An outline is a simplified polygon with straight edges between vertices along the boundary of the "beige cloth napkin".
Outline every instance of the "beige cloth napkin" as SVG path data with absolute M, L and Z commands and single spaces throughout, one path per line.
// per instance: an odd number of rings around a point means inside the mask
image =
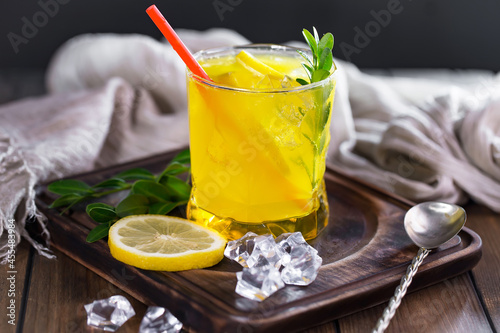
M 336 103 L 332 127 L 333 142 L 330 148 L 328 161 L 341 167 L 347 173 L 414 201 L 438 200 L 462 204 L 470 197 L 500 213 L 500 76 L 482 77 L 473 84 L 453 84 L 437 81 L 373 76 L 362 73 L 351 64 L 341 63 L 339 74 L 347 78 L 340 80 Z
M 17 241 L 23 235 L 44 255 L 51 255 L 44 245 L 34 242 L 24 230 L 25 217 L 34 216 L 43 229 L 45 222 L 33 203 L 34 184 L 184 146 L 188 143 L 188 131 L 184 65 L 169 46 L 145 36 L 101 34 L 76 37 L 63 45 L 54 57 L 47 73 L 48 96 L 15 102 L 0 107 L 0 235 L 0 256 L 4 259 L 8 249 L 5 239 L 8 219 L 16 219 Z M 440 200 L 460 203 L 470 197 L 500 212 L 500 100 L 496 94 L 500 85 L 497 77 L 490 78 L 486 94 L 474 94 L 471 87 L 423 79 L 389 78 L 364 74 L 351 64 L 338 61 L 337 88 L 331 129 L 332 137 L 327 161 L 342 167 L 346 172 L 413 200 Z M 213 47 L 248 43 L 246 39 L 229 30 L 216 29 L 205 32 L 179 31 L 181 37 L 192 51 Z

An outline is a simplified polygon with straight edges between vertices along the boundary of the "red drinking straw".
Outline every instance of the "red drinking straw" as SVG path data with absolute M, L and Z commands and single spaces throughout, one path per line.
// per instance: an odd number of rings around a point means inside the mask
M 192 73 L 198 76 L 207 80 L 212 81 L 207 74 L 193 56 L 170 25 L 155 5 L 151 5 L 146 11 L 155 24 L 159 29 L 172 46 L 177 53 Z

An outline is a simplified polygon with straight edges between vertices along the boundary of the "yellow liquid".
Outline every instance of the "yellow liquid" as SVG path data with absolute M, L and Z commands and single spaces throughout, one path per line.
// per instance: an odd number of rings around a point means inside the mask
M 193 188 L 188 206 L 188 218 L 215 229 L 228 239 L 236 239 L 251 231 L 261 234 L 271 233 L 276 236 L 285 232 L 301 231 L 306 239 L 314 238 L 326 226 L 328 219 L 328 206 L 323 181 L 326 151 L 330 139 L 329 128 L 335 81 L 331 78 L 312 88 L 290 88 L 300 86 L 293 81 L 301 69 L 301 58 L 278 55 L 256 55 L 257 59 L 279 72 L 292 76 L 283 82 L 278 78 L 255 71 L 236 59 L 234 55 L 200 61 L 209 76 L 218 84 L 230 87 L 237 86 L 248 90 L 238 90 L 206 84 L 192 77 L 188 77 L 188 93 L 190 124 L 190 141 Z M 278 88 L 283 84 L 289 88 Z

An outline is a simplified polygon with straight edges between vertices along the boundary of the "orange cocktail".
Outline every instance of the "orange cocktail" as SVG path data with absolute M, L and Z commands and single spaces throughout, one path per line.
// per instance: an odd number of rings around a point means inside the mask
M 193 189 L 188 207 L 188 218 L 213 228 L 229 239 L 239 238 L 249 231 L 278 235 L 285 232 L 301 231 L 306 239 L 314 238 L 328 223 L 328 206 L 323 179 L 325 168 L 325 157 L 330 137 L 329 128 L 336 81 L 333 75 L 321 81 L 303 86 L 295 82 L 296 78 L 304 76 L 300 55 L 293 48 L 265 45 L 244 46 L 204 51 L 194 55 L 214 82 L 210 82 L 188 72 L 188 94 L 190 125 L 190 142 Z

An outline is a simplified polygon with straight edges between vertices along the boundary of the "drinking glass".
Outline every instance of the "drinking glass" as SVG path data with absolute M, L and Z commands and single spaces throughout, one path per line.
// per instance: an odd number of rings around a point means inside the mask
M 283 233 L 300 231 L 307 240 L 316 237 L 327 224 L 329 211 L 324 182 L 325 160 L 330 137 L 329 131 L 336 80 L 334 73 L 322 81 L 301 86 L 293 82 L 293 77 L 304 76 L 304 70 L 300 65 L 302 59 L 295 48 L 267 44 L 229 47 L 202 51 L 195 54 L 195 58 L 202 64 L 219 63 L 222 69 L 226 61 L 232 60 L 243 50 L 259 59 L 267 59 L 269 65 L 294 62 L 299 65 L 285 74 L 283 79 L 276 86 L 276 81 L 270 83 L 268 75 L 264 75 L 263 83 L 251 88 L 241 88 L 209 81 L 188 72 L 187 76 L 192 180 L 192 190 L 187 210 L 188 218 L 218 231 L 229 240 L 239 238 L 249 231 L 259 234 L 270 233 L 277 236 Z

